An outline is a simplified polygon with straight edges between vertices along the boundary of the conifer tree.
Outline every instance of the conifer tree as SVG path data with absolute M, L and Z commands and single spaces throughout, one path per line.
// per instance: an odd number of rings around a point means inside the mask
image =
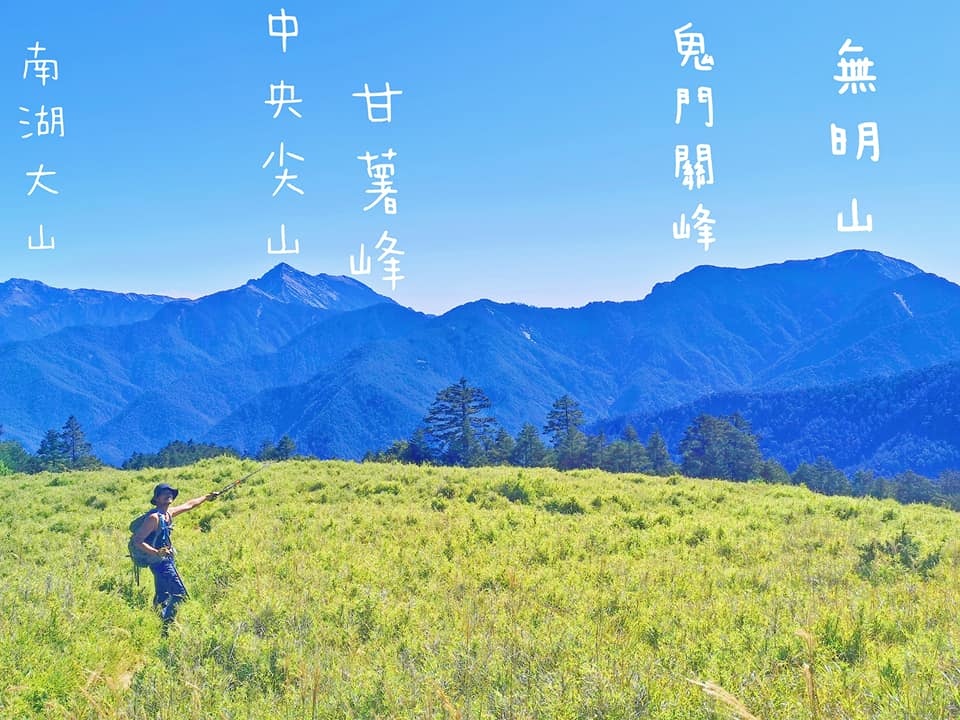
M 67 468 L 67 455 L 60 435 L 55 429 L 48 429 L 41 442 L 36 454 L 36 464 L 39 471 L 61 472 Z
M 556 400 L 548 414 L 544 428 L 544 433 L 550 436 L 554 448 L 558 448 L 573 430 L 579 430 L 584 422 L 584 415 L 578 404 L 570 395 L 566 394 Z
M 683 457 L 682 472 L 691 477 L 710 477 L 743 481 L 757 478 L 760 472 L 761 456 L 757 440 L 750 431 L 749 424 L 739 415 L 723 418 L 702 414 L 687 429 L 680 445 L 680 451 Z
M 934 484 L 927 478 L 909 470 L 894 476 L 895 498 L 902 503 L 929 502 L 933 499 L 936 492 Z
M 435 445 L 438 455 L 444 463 L 455 465 L 476 466 L 484 461 L 484 445 L 495 422 L 494 418 L 481 415 L 482 411 L 489 409 L 491 403 L 481 389 L 470 386 L 463 376 L 459 382 L 439 391 L 424 421 L 427 434 Z
M 277 460 L 286 460 L 292 457 L 296 451 L 296 447 L 295 443 L 289 435 L 284 434 L 277 443 L 275 454 Z
M 940 475 L 938 479 L 939 488 L 941 493 L 947 495 L 960 495 L 960 471 L 956 470 L 944 470 Z
M 547 465 L 547 450 L 536 427 L 529 423 L 525 423 L 522 427 L 517 437 L 514 449 L 511 455 L 512 464 L 523 467 L 543 467 Z
M 547 416 L 543 432 L 551 437 L 552 446 L 555 450 L 557 467 L 563 470 L 584 467 L 589 463 L 587 437 L 580 429 L 584 422 L 584 415 L 577 402 L 570 395 L 566 394 L 556 400 Z
M 92 447 L 86 440 L 84 431 L 76 417 L 71 414 L 64 425 L 60 434 L 61 445 L 67 467 L 71 469 L 87 469 L 99 467 L 101 464 L 99 460 L 91 454 Z
M 648 440 L 646 448 L 646 453 L 651 467 L 651 471 L 654 475 L 663 476 L 668 476 L 678 472 L 678 467 L 672 460 L 665 439 L 659 430 L 655 430 L 651 435 Z
M 12 472 L 31 472 L 34 468 L 36 459 L 29 454 L 20 442 L 11 440 L 0 442 L 0 461 Z
M 509 464 L 516 444 L 514 440 L 505 429 L 501 427 L 498 431 L 496 436 L 488 445 L 486 449 L 486 462 L 491 465 L 505 465 Z
M 759 474 L 761 479 L 768 483 L 775 484 L 791 484 L 791 478 L 783 466 L 776 459 L 767 459 L 762 462 Z

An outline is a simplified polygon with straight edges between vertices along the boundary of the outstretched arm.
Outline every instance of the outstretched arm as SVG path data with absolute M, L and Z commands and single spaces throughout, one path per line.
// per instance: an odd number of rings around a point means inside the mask
M 211 492 L 206 495 L 195 498 L 184 503 L 170 508 L 169 511 L 171 517 L 195 508 L 204 502 L 211 499 L 215 498 L 220 494 L 217 492 Z

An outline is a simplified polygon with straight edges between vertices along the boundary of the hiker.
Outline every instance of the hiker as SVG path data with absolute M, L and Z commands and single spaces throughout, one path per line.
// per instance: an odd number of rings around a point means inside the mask
M 192 509 L 206 501 L 217 497 L 220 493 L 214 492 L 198 497 L 176 506 L 170 507 L 180 491 L 162 482 L 155 487 L 150 503 L 156 506 L 156 510 L 149 512 L 133 537 L 132 542 L 137 548 L 155 559 L 148 564 L 154 576 L 155 585 L 154 608 L 160 610 L 163 622 L 164 637 L 177 612 L 177 605 L 186 598 L 187 592 L 175 566 L 173 549 L 170 538 L 174 516 Z

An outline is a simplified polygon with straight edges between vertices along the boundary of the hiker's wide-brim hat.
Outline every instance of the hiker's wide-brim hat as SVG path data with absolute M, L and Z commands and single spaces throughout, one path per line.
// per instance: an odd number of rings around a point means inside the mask
M 174 499 L 178 496 L 179 492 L 178 489 L 174 488 L 168 484 L 164 483 L 157 485 L 154 490 L 152 498 L 150 502 L 155 505 L 156 504 L 157 496 L 162 492 L 166 491 L 171 492 Z

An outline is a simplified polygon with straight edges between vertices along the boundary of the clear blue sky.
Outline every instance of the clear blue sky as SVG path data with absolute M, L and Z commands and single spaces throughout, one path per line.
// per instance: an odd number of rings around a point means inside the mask
M 865 246 L 960 282 L 960 251 L 953 211 L 958 198 L 958 86 L 954 40 L 960 12 L 954 2 L 852 4 L 574 2 L 390 3 L 243 2 L 81 3 L 57 1 L 6 6 L 0 34 L 0 94 L 5 120 L 0 138 L 0 279 L 23 276 L 53 285 L 197 296 L 241 284 L 283 260 L 310 273 L 349 274 L 348 257 L 364 243 L 369 253 L 384 229 L 398 239 L 404 279 L 393 292 L 378 272 L 360 279 L 414 309 L 437 313 L 479 297 L 554 307 L 643 297 L 653 285 L 703 263 L 744 267 Z M 362 211 L 370 181 L 357 155 L 395 149 L 398 215 Z M 877 93 L 838 96 L 837 51 L 848 36 L 875 62 Z M 712 144 L 716 184 L 691 192 L 673 178 L 675 144 Z M 846 127 L 855 150 L 857 122 L 879 124 L 881 161 L 830 154 L 830 122 Z M 703 34 L 716 66 L 709 74 L 681 67 L 673 31 L 689 21 Z M 717 241 L 706 254 L 694 240 L 673 240 L 671 224 L 701 202 L 712 211 Z M 66 136 L 22 138 L 20 105 L 37 112 L 41 104 L 64 107 Z M 707 129 L 694 102 L 680 127 L 674 124 L 676 87 L 713 87 L 716 126 Z M 363 101 L 351 93 L 389 83 L 405 94 L 394 99 L 392 123 L 369 124 Z M 286 160 L 305 195 L 284 189 L 272 198 L 279 167 L 260 167 L 281 142 L 305 161 Z M 36 40 L 60 63 L 60 79 L 46 84 L 21 74 Z M 837 233 L 836 216 L 854 196 L 875 221 L 872 233 Z M 271 116 L 269 84 L 294 83 L 303 119 Z M 300 20 L 300 36 L 288 40 L 287 54 L 267 31 L 267 15 L 283 8 Z M 301 243 L 300 255 L 267 255 L 266 237 L 278 238 L 281 221 Z M 55 251 L 28 251 L 27 239 L 41 224 L 58 239 Z M 61 194 L 27 193 L 40 163 L 58 175 L 44 180 Z

